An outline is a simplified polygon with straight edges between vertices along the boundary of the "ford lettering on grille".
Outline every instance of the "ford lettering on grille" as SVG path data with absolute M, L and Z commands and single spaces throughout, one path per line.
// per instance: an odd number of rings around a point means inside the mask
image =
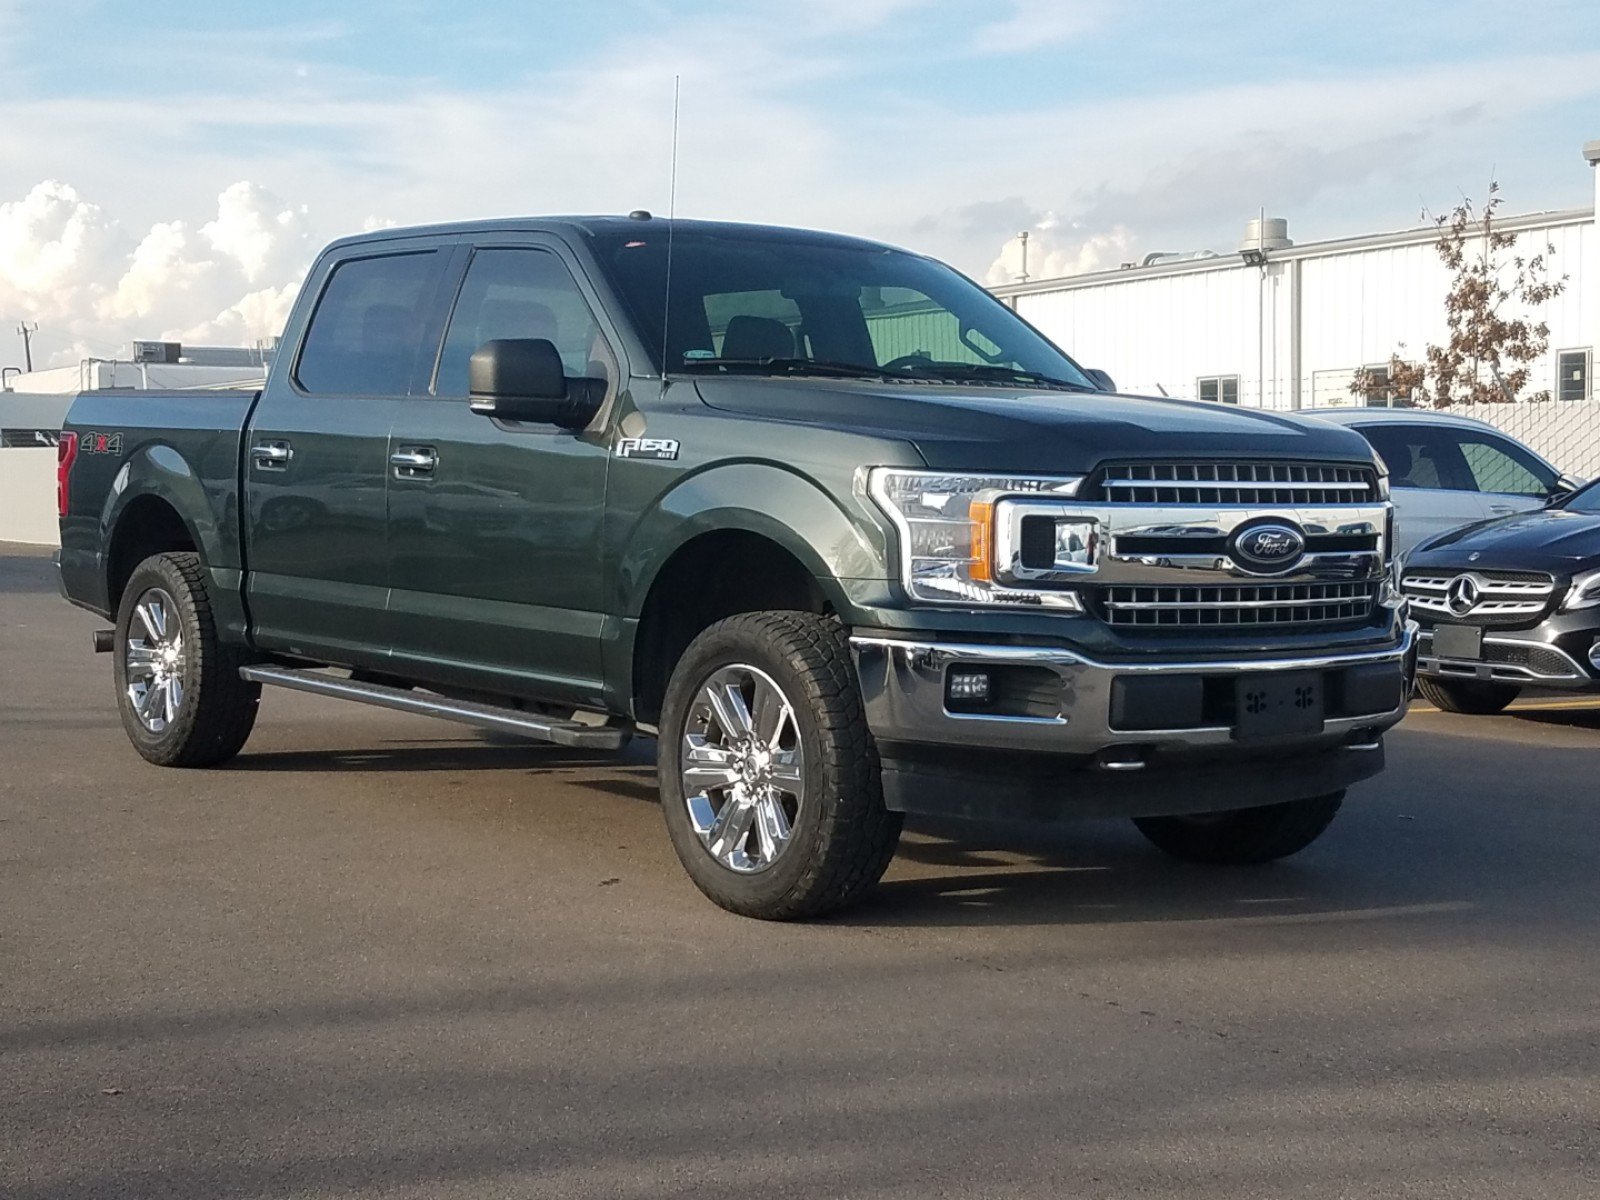
M 1241 568 L 1256 573 L 1278 573 L 1290 569 L 1298 563 L 1304 555 L 1306 547 L 1305 535 L 1297 528 L 1286 524 L 1271 523 L 1248 526 L 1235 532 L 1230 541 L 1231 556 Z

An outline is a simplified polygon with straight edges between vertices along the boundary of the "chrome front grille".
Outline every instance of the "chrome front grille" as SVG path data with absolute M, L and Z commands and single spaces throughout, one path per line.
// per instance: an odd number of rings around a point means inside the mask
M 1202 627 L 1250 628 L 1355 622 L 1367 620 L 1377 600 L 1379 580 L 1261 584 L 1180 585 L 1113 585 L 1100 588 L 1096 606 L 1102 617 L 1112 627 L 1144 629 Z
M 1096 491 L 1106 502 L 1117 504 L 1174 505 L 1283 505 L 1370 504 L 1381 498 L 1374 470 L 1357 465 L 1269 462 L 1183 462 L 1115 464 L 1100 469 L 1085 495 Z
M 1474 619 L 1483 622 L 1539 617 L 1549 608 L 1555 589 L 1554 577 L 1540 572 L 1474 570 L 1458 572 L 1419 572 L 1403 577 L 1402 588 L 1413 607 L 1420 612 L 1448 619 Z

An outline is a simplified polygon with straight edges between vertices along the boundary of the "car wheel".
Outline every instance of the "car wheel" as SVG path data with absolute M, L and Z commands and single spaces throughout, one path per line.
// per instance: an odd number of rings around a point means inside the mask
M 813 916 L 856 903 L 875 886 L 893 855 L 902 821 L 883 804 L 877 755 L 864 715 L 844 630 L 834 621 L 797 611 L 737 615 L 710 626 L 694 640 L 672 672 L 663 706 L 658 761 L 664 817 L 675 851 L 694 882 L 711 901 L 737 914 L 776 921 Z
M 1345 794 L 1343 790 L 1323 796 L 1261 807 L 1206 814 L 1137 818 L 1134 823 L 1144 836 L 1167 854 L 1187 861 L 1224 865 L 1260 864 L 1290 856 L 1310 845 L 1327 829 L 1341 806 Z
M 114 677 L 122 723 L 133 745 L 144 759 L 159 765 L 181 767 L 213 766 L 235 756 L 248 738 L 256 717 L 261 687 L 238 677 L 243 658 L 238 650 L 221 642 L 210 605 L 205 569 L 195 553 L 166 553 L 146 559 L 132 573 L 119 606 L 114 638 Z
M 1507 707 L 1519 694 L 1521 689 L 1517 685 L 1467 680 L 1444 680 L 1428 677 L 1419 677 L 1417 683 L 1418 689 L 1424 698 L 1441 710 L 1453 713 L 1484 715 L 1498 713 Z

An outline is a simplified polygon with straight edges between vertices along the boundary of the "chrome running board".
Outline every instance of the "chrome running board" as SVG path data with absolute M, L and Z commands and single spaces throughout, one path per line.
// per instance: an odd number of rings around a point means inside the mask
M 347 700 L 388 709 L 432 717 L 481 728 L 493 729 L 563 746 L 600 750 L 617 750 L 628 742 L 631 732 L 628 728 L 554 719 L 514 709 L 328 675 L 319 671 L 269 666 L 247 666 L 240 669 L 241 678 L 261 684 Z

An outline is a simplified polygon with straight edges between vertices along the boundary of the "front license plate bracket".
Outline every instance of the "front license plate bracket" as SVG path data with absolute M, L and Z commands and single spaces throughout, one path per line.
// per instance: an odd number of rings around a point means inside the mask
M 1432 650 L 1435 657 L 1478 662 L 1482 657 L 1482 628 L 1478 626 L 1462 625 L 1436 625 L 1433 631 Z
M 1235 684 L 1236 715 L 1233 736 L 1238 741 L 1255 741 L 1322 733 L 1325 719 L 1324 678 L 1319 671 L 1298 672 L 1249 674 L 1239 677 Z

